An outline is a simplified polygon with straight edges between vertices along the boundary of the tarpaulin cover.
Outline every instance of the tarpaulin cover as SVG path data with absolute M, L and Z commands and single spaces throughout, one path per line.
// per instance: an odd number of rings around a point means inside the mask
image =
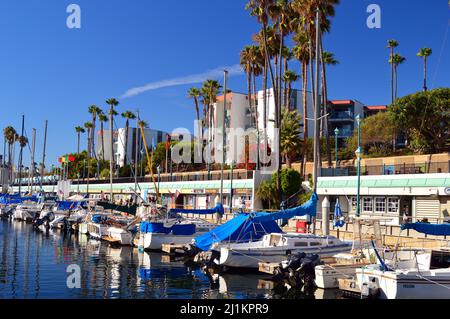
M 204 215 L 211 214 L 215 214 L 217 213 L 221 215 L 224 215 L 224 208 L 219 202 L 215 208 L 211 209 L 205 209 L 203 210 L 199 209 L 195 210 L 177 209 L 171 209 L 170 211 L 171 213 L 186 214 L 200 214 Z
M 62 201 L 58 201 L 57 204 L 57 209 L 60 210 L 64 210 L 62 211 L 77 209 L 81 204 L 80 202 Z
M 98 224 L 103 222 L 107 220 L 108 219 L 107 216 L 101 215 L 93 215 L 91 219 L 93 223 L 97 223 Z
M 97 205 L 102 207 L 106 210 L 111 210 L 129 214 L 135 216 L 136 216 L 137 210 L 137 205 L 125 206 L 116 205 L 106 202 L 98 202 Z
M 420 233 L 437 236 L 450 236 L 450 224 L 439 224 L 417 223 L 409 223 L 401 226 L 402 231 L 403 230 L 414 230 Z
M 37 202 L 38 202 L 38 198 L 34 197 L 22 197 L 15 195 L 5 195 L 0 198 L 0 204 L 8 205 L 9 204 L 20 204 L 26 201 Z
M 211 249 L 212 245 L 223 241 L 236 242 L 252 241 L 257 240 L 267 234 L 274 233 L 281 233 L 282 231 L 276 222 L 277 220 L 288 219 L 298 216 L 306 216 L 304 215 L 316 216 L 317 212 L 317 206 L 318 198 L 316 194 L 313 194 L 310 200 L 302 206 L 276 213 L 259 213 L 241 214 L 228 222 L 216 228 L 210 232 L 195 238 L 195 246 L 204 251 Z
M 140 229 L 141 233 L 152 233 L 167 234 L 171 233 L 174 235 L 191 235 L 195 234 L 196 230 L 196 224 L 175 224 L 170 227 L 165 227 L 163 223 L 141 222 Z

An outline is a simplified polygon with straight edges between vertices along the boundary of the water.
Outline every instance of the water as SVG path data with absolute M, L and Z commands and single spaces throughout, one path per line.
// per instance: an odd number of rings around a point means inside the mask
M 83 235 L 66 234 L 59 231 L 41 232 L 24 223 L 9 221 L 0 221 L 0 299 L 97 299 L 101 298 L 116 299 L 200 299 L 210 298 L 217 299 L 229 298 L 234 299 L 306 298 L 302 293 L 289 291 L 283 287 L 274 288 L 267 276 L 256 274 L 227 274 L 213 277 L 205 275 L 200 269 L 187 267 L 183 262 L 171 262 L 167 256 L 157 253 L 139 253 L 137 249 L 127 248 L 112 249 L 108 244 L 89 239 Z M 68 287 L 68 268 L 71 264 L 79 266 L 81 276 L 79 288 L 72 289 Z M 315 295 L 307 298 L 336 298 L 336 292 L 326 292 L 318 290 Z

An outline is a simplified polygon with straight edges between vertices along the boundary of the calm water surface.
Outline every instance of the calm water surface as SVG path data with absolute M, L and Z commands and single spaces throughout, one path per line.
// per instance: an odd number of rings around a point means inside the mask
M 12 221 L 0 221 L 0 299 L 83 299 L 106 298 L 135 299 L 197 299 L 212 298 L 216 299 L 229 298 L 233 299 L 306 298 L 301 293 L 290 291 L 280 287 L 274 289 L 267 276 L 255 274 L 229 274 L 212 277 L 204 274 L 200 269 L 187 267 L 183 262 L 171 262 L 166 255 L 155 253 L 139 253 L 137 249 L 129 248 L 114 249 L 105 243 L 89 239 L 83 235 L 70 235 L 58 231 L 45 233 L 36 230 L 30 225 Z M 74 264 L 79 266 L 81 271 L 81 289 L 70 289 L 67 285 L 67 267 Z M 336 298 L 336 292 L 318 290 L 312 298 Z

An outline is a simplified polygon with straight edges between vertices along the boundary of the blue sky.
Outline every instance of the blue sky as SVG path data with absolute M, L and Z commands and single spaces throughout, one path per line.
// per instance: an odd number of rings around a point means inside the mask
M 74 127 L 89 120 L 86 108 L 94 103 L 106 109 L 105 99 L 115 96 L 121 103 L 117 111 L 140 109 L 142 116 L 154 128 L 170 131 L 178 127 L 191 128 L 195 113 L 192 101 L 187 99 L 187 89 L 195 84 L 173 86 L 147 91 L 131 97 L 122 98 L 129 89 L 157 83 L 209 73 L 221 81 L 218 70 L 239 64 L 239 51 L 251 41 L 251 35 L 259 30 L 256 21 L 244 9 L 246 1 L 202 0 L 191 1 L 117 0 L 0 0 L 0 99 L 1 106 L 0 126 L 14 125 L 19 130 L 21 113 L 26 115 L 26 128 L 29 137 L 33 128 L 37 129 L 37 157 L 41 156 L 44 121 L 49 119 L 48 162 L 55 163 L 59 155 L 76 150 L 76 138 Z M 450 14 L 448 0 L 342 0 L 337 9 L 330 34 L 325 37 L 325 49 L 334 53 L 341 64 L 329 69 L 329 94 L 331 99 L 356 99 L 367 104 L 387 104 L 390 97 L 387 40 L 393 38 L 401 42 L 398 51 L 409 60 L 399 70 L 399 94 L 404 95 L 422 89 L 422 63 L 415 55 L 420 47 L 431 47 L 435 51 L 429 62 L 429 87 L 450 87 L 450 33 L 448 29 Z M 71 2 L 81 6 L 81 30 L 68 29 L 66 25 L 66 8 Z M 366 7 L 372 3 L 380 4 L 382 11 L 382 29 L 368 29 Z M 245 75 L 236 73 L 230 79 L 230 90 L 246 92 Z M 299 73 L 298 63 L 292 63 L 291 67 Z

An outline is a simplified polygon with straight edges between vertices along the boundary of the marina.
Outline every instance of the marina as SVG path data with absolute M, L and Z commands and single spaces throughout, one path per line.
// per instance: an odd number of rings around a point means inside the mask
M 31 3 L 25 14 L 39 12 L 33 19 L 10 19 L 10 12 L 23 12 L 21 0 L 0 0 L 8 3 L 7 18 L 8 28 L 0 61 L 5 78 L 0 95 L 4 104 L 10 106 L 0 119 L 3 130 L 0 152 L 0 300 L 185 300 L 184 305 L 168 308 L 168 313 L 213 317 L 220 312 L 224 315 L 278 315 L 268 300 L 352 300 L 450 299 L 450 103 L 448 37 L 450 29 L 444 10 L 450 3 L 412 1 L 407 18 L 398 1 L 379 0 L 384 4 L 356 5 L 340 0 L 267 0 L 221 1 L 221 7 L 215 1 L 107 3 L 108 10 L 100 10 L 100 2 L 67 5 L 64 30 L 55 29 L 58 6 Z M 215 300 L 249 303 L 219 307 L 212 305 Z M 400 23 L 406 19 L 426 22 L 421 25 Z M 369 17 L 353 19 L 356 9 Z M 309 308 L 298 302 L 298 314 Z M 144 314 L 156 309 L 143 306 Z M 136 315 L 131 304 L 124 308 Z

